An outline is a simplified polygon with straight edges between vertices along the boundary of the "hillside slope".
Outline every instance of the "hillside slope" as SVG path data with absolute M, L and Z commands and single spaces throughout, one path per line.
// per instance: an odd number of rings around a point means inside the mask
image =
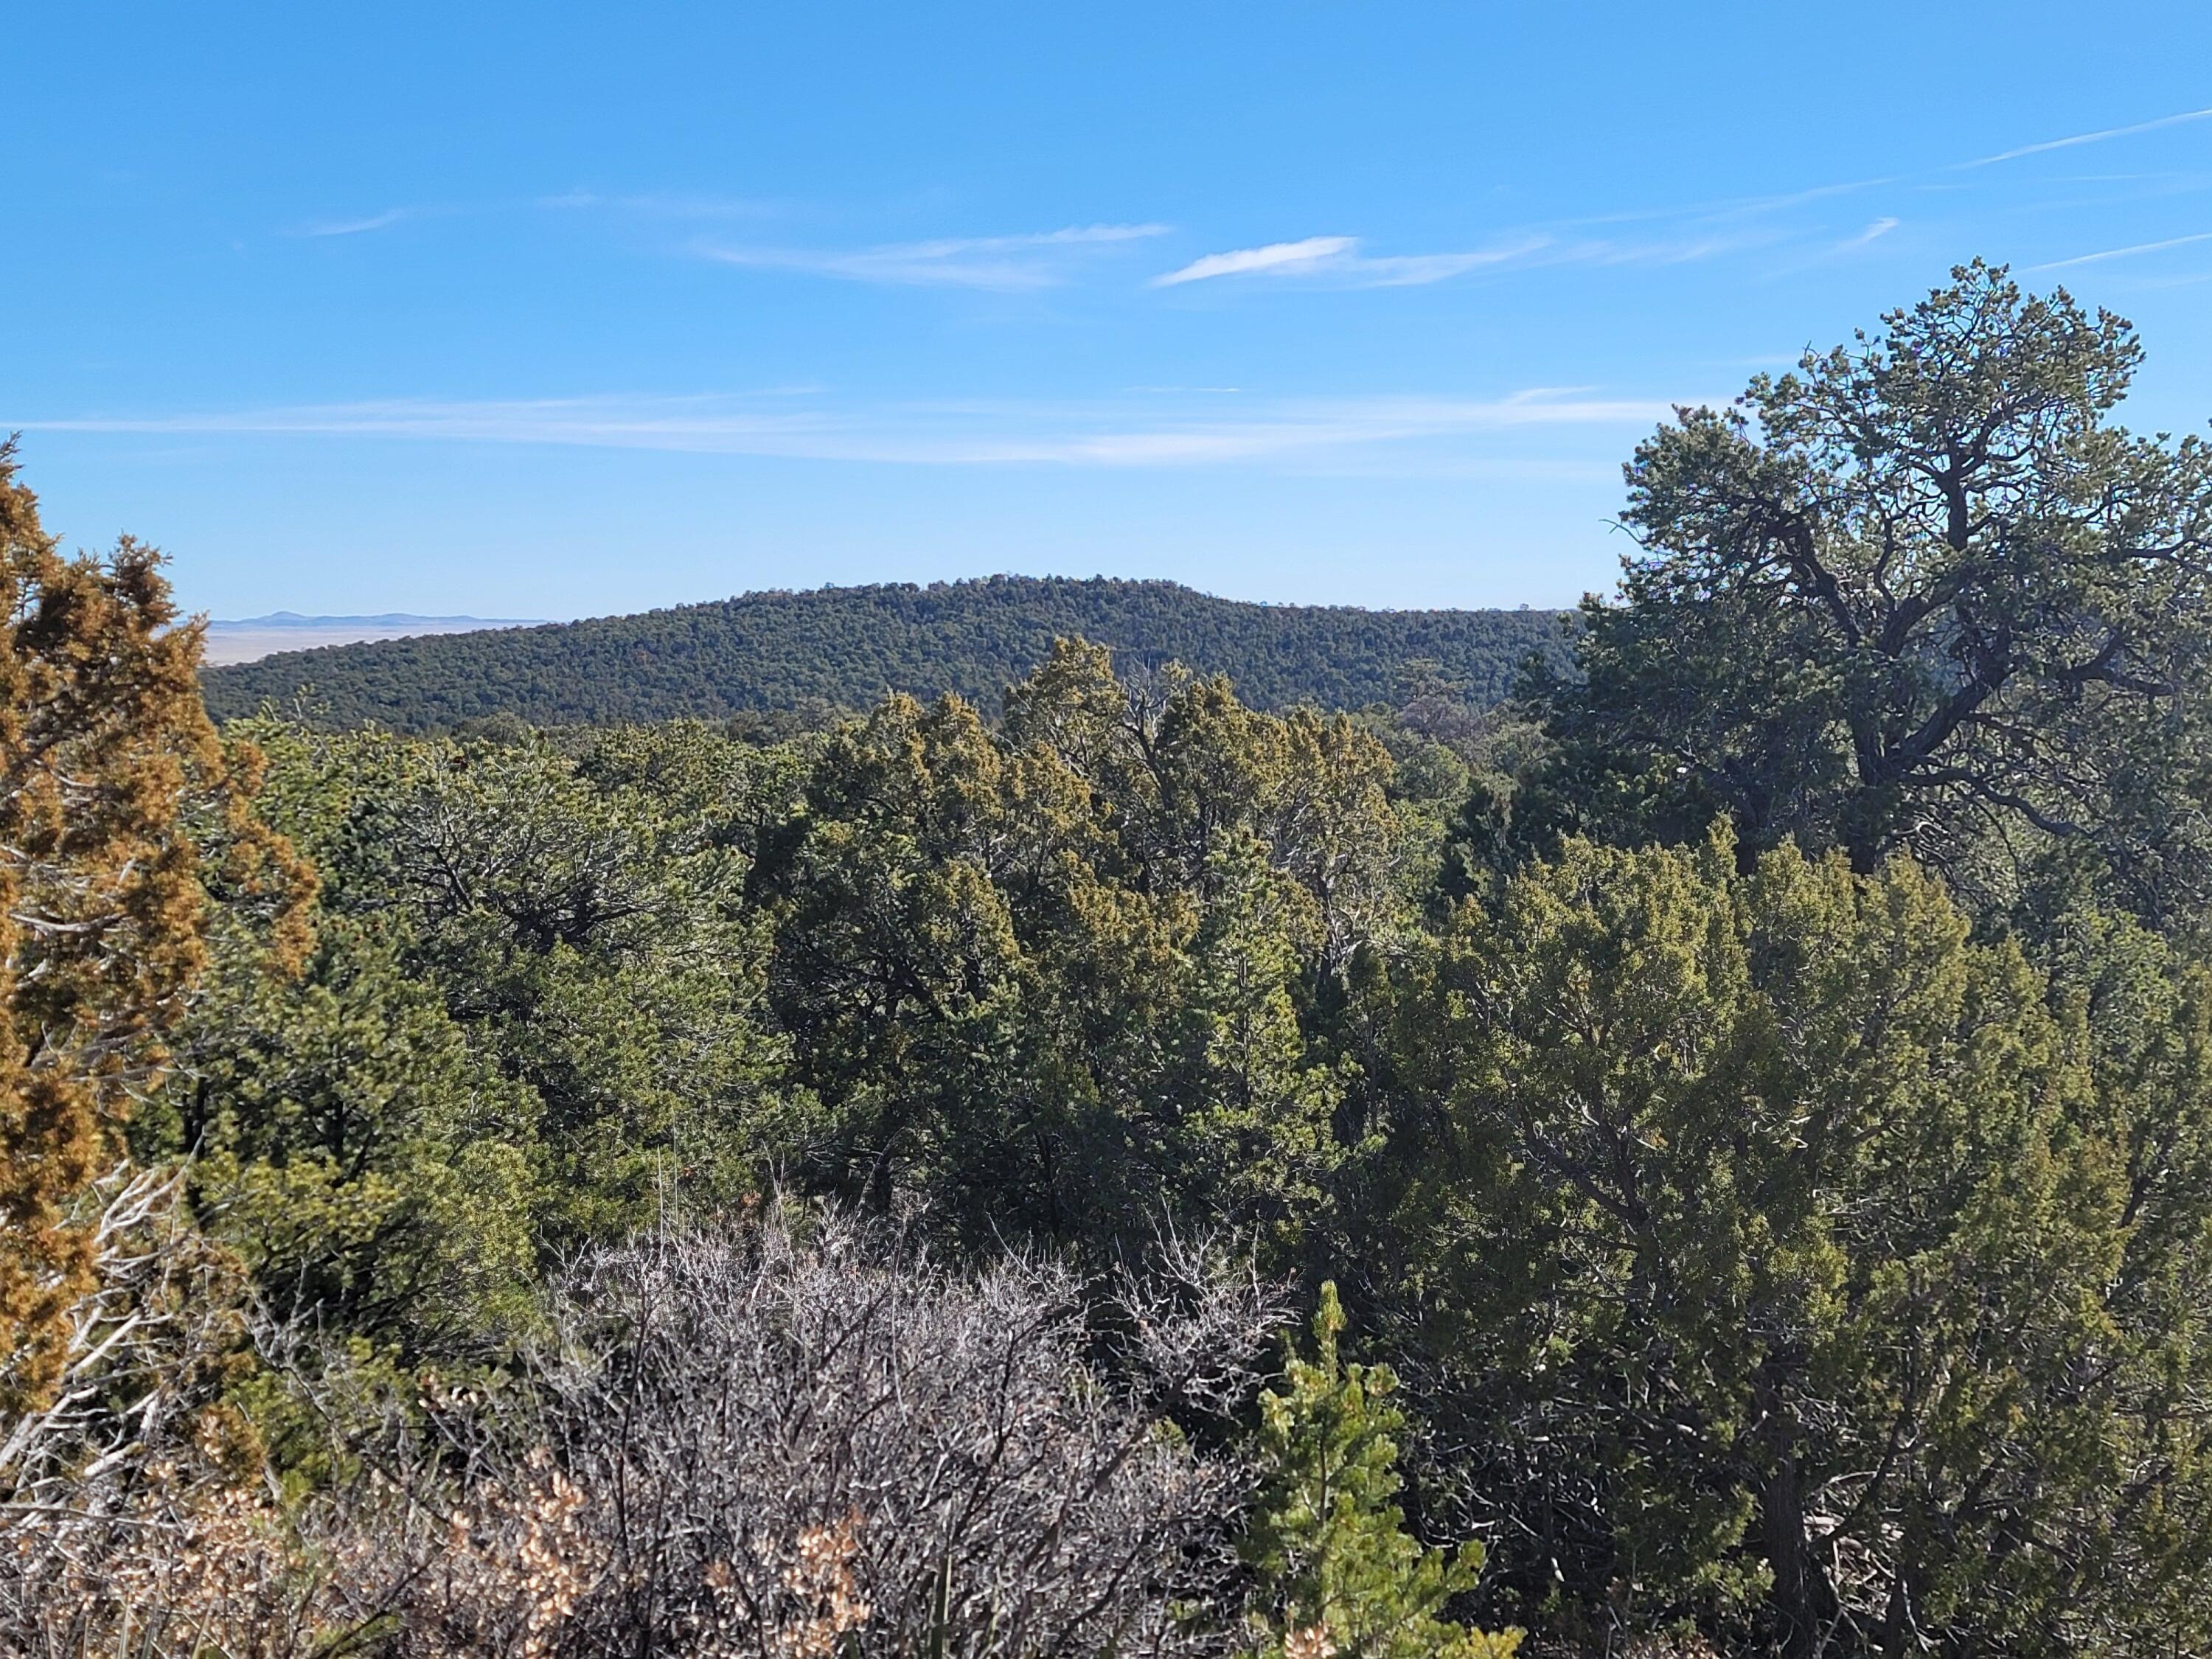
M 404 732 L 434 729 L 507 711 L 537 725 L 590 724 L 791 709 L 814 700 L 856 708 L 896 690 L 927 697 L 952 690 L 994 711 L 1005 686 L 1028 672 L 1059 636 L 1079 635 L 1111 646 L 1123 662 L 1155 667 L 1171 660 L 1231 675 L 1247 702 L 1266 708 L 1307 702 L 1351 708 L 1389 698 L 1405 664 L 1425 659 L 1482 702 L 1501 696 L 1532 652 L 1563 652 L 1565 636 L 1554 611 L 1380 611 L 1346 607 L 1271 606 L 1221 599 L 1163 581 L 998 577 L 981 580 L 753 593 L 720 602 L 559 625 L 380 641 L 289 653 L 204 673 L 208 706 L 222 719 L 305 696 L 323 719 L 344 726 L 373 720 Z

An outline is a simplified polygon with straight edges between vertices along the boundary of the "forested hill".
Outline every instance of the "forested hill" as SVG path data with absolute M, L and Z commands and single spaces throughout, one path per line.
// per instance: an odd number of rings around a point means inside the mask
M 269 700 L 289 705 L 304 690 L 319 719 L 347 726 L 373 720 L 399 731 L 432 731 L 507 711 L 536 725 L 601 724 L 793 709 L 813 702 L 860 708 L 893 690 L 927 697 L 951 690 L 994 711 L 1004 687 L 1026 675 L 1057 637 L 1079 635 L 1112 647 L 1126 666 L 1171 662 L 1231 675 L 1243 699 L 1258 707 L 1362 707 L 1392 696 L 1408 663 L 1426 663 L 1475 701 L 1497 701 L 1530 653 L 1566 649 L 1558 612 L 1533 611 L 1371 611 L 1351 607 L 1277 606 L 1225 600 L 1164 581 L 1002 577 L 921 586 L 906 584 L 754 593 L 714 603 L 532 629 L 392 640 L 288 653 L 204 673 L 207 704 L 220 719 L 250 713 Z

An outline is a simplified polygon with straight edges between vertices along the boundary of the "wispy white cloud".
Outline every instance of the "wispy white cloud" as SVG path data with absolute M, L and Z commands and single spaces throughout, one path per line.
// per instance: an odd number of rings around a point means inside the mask
M 1696 260 L 1767 239 L 1746 233 L 1704 232 L 1669 240 L 1626 242 L 1587 238 L 1569 240 L 1545 232 L 1529 230 L 1481 249 L 1411 255 L 1366 255 L 1362 238 L 1327 235 L 1209 255 L 1152 279 L 1153 287 L 1168 287 L 1200 281 L 1246 276 L 1309 279 L 1343 287 L 1380 288 L 1428 285 L 1483 270 L 1570 264 L 1674 264 Z
M 1796 270 L 1871 245 L 1901 228 L 1899 215 L 1878 214 L 1853 234 L 1797 210 L 1889 185 L 1920 192 L 1965 192 L 1978 187 L 1956 176 L 1960 171 L 2211 119 L 2212 106 L 2027 144 L 1930 171 L 1857 179 L 1791 191 L 1556 220 L 1528 227 L 1484 248 L 1406 256 L 1370 253 L 1364 238 L 1343 234 L 1310 237 L 1208 254 L 1152 279 L 1156 289 L 1240 277 L 1299 280 L 1327 286 L 1368 288 L 1424 285 L 1486 271 L 1680 264 L 1733 253 L 1763 252 L 1781 258 L 1781 270 Z M 2212 239 L 2209 233 L 2093 253 L 2030 268 L 2045 271 Z M 1641 223 L 1658 227 L 1646 235 L 1614 235 L 1600 228 Z M 2196 188 L 2195 175 L 2179 175 L 2186 187 Z
M 1967 190 L 1965 181 L 1939 184 L 1940 172 L 1855 179 L 1791 191 L 1556 220 L 1526 228 L 1487 247 L 1467 251 L 1405 255 L 1369 254 L 1364 239 L 1351 235 L 1319 235 L 1208 254 L 1152 279 L 1156 289 L 1231 278 L 1295 279 L 1343 287 L 1413 286 L 1445 281 L 1480 271 L 1556 267 L 1679 264 L 1740 252 L 1798 250 L 1798 258 L 1812 263 L 1874 243 L 1901 227 L 1898 215 L 1876 216 L 1855 234 L 1839 237 L 1831 227 L 1784 221 L 1794 210 L 1884 186 L 1908 187 L 1922 192 Z M 2209 107 L 2025 145 L 1950 166 L 1951 173 L 2212 118 Z M 1674 231 L 1640 240 L 1588 234 L 1600 226 L 1670 223 Z M 2040 270 L 2179 244 L 2161 241 L 2033 268 Z
M 1801 251 L 1786 246 L 1777 249 L 1778 256 L 1765 267 L 1769 276 L 1785 276 L 1811 270 L 1850 255 L 1882 240 L 1899 227 L 1902 222 L 1899 217 L 1885 216 L 1872 220 L 1857 231 L 1837 240 L 1824 240 Z
M 1358 246 L 1358 239 L 1347 236 L 1317 236 L 1205 256 L 1179 269 L 1152 278 L 1152 287 L 1167 287 L 1224 276 L 1272 272 L 1308 271 L 1341 260 Z
M 1719 198 L 1694 203 L 1667 204 L 1583 216 L 1547 222 L 1553 229 L 1563 230 L 1589 227 L 1669 221 L 1694 225 L 1720 225 L 1769 216 L 1791 209 L 1899 182 L 1895 177 L 1881 175 L 1786 191 Z
M 292 234 L 305 238 L 341 237 L 368 234 L 381 230 L 419 216 L 420 210 L 404 207 L 394 207 L 373 215 L 356 218 L 313 222 L 301 228 Z
M 1348 273 L 1358 286 L 1377 288 L 1420 286 L 1447 281 L 1484 269 L 1529 263 L 1532 257 L 1552 245 L 1545 239 L 1532 238 L 1522 242 L 1497 248 L 1458 252 L 1364 258 L 1352 261 Z
M 1263 405 L 1240 417 L 1184 419 L 1151 428 L 1124 427 L 994 441 L 967 458 L 974 460 L 1030 461 L 1105 466 L 1180 465 L 1255 461 L 1471 438 L 1531 427 L 1644 426 L 1671 416 L 1673 405 L 1661 401 L 1562 396 L 1536 389 L 1496 399 L 1435 397 L 1385 397 L 1282 401 Z
M 2109 249 L 2029 266 L 2031 271 L 2045 271 L 2114 260 L 2171 248 L 2212 240 L 2212 231 Z
M 1319 236 L 1208 255 L 1152 279 L 1151 286 L 1161 288 L 1234 276 L 1316 277 L 1358 287 L 1418 286 L 1444 281 L 1481 269 L 1521 262 L 1553 245 L 1548 237 L 1528 235 L 1501 246 L 1474 251 L 1415 255 L 1369 256 L 1360 253 L 1361 239 L 1347 236 Z
M 1218 397 L 1201 405 L 1162 407 L 1158 400 L 1095 404 L 933 404 L 851 410 L 803 406 L 793 397 L 607 398 L 520 400 L 395 400 L 181 415 L 16 420 L 5 424 L 29 430 L 180 435 L 346 436 L 956 466 L 1043 465 L 1093 467 L 1157 467 L 1263 462 L 1419 444 L 1454 446 L 1486 435 L 1531 428 L 1646 426 L 1671 414 L 1670 400 L 1596 397 L 1578 390 L 1534 388 L 1498 398 L 1392 396 L 1257 400 L 1225 410 Z
M 2136 123 L 2035 143 L 1956 164 L 1961 167 L 1978 167 L 2019 159 L 2035 155 L 2099 143 L 2212 118 L 2212 106 Z
M 881 246 L 851 251 L 768 247 L 709 247 L 701 250 L 705 258 L 732 265 L 792 270 L 842 280 L 897 285 L 955 286 L 1013 292 L 1046 288 L 1065 282 L 1072 261 L 1099 248 L 1164 235 L 1170 228 L 1158 224 L 1075 226 L 1046 233 L 971 238 L 952 238 Z

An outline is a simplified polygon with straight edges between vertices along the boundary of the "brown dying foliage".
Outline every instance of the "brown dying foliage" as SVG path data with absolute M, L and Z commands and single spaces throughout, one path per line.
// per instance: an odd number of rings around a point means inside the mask
M 40 524 L 36 497 L 17 481 L 13 443 L 0 444 L 0 1413 L 27 1407 L 51 1389 L 61 1362 L 64 1311 L 91 1288 L 92 1238 L 70 1206 L 116 1155 L 113 1130 L 164 1060 L 161 1041 L 206 964 L 210 891 L 257 918 L 279 963 L 297 964 L 308 947 L 313 872 L 252 811 L 260 757 L 243 744 L 227 750 L 206 716 L 198 684 L 201 628 L 179 622 L 155 550 L 125 538 L 106 558 L 65 558 Z

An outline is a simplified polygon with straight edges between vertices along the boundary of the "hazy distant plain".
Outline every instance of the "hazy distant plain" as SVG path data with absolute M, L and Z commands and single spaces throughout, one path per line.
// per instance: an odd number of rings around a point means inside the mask
M 536 625 L 530 619 L 421 617 L 400 614 L 356 617 L 301 617 L 289 612 L 235 620 L 212 620 L 208 623 L 204 661 L 215 667 L 254 661 L 278 653 L 394 638 Z

